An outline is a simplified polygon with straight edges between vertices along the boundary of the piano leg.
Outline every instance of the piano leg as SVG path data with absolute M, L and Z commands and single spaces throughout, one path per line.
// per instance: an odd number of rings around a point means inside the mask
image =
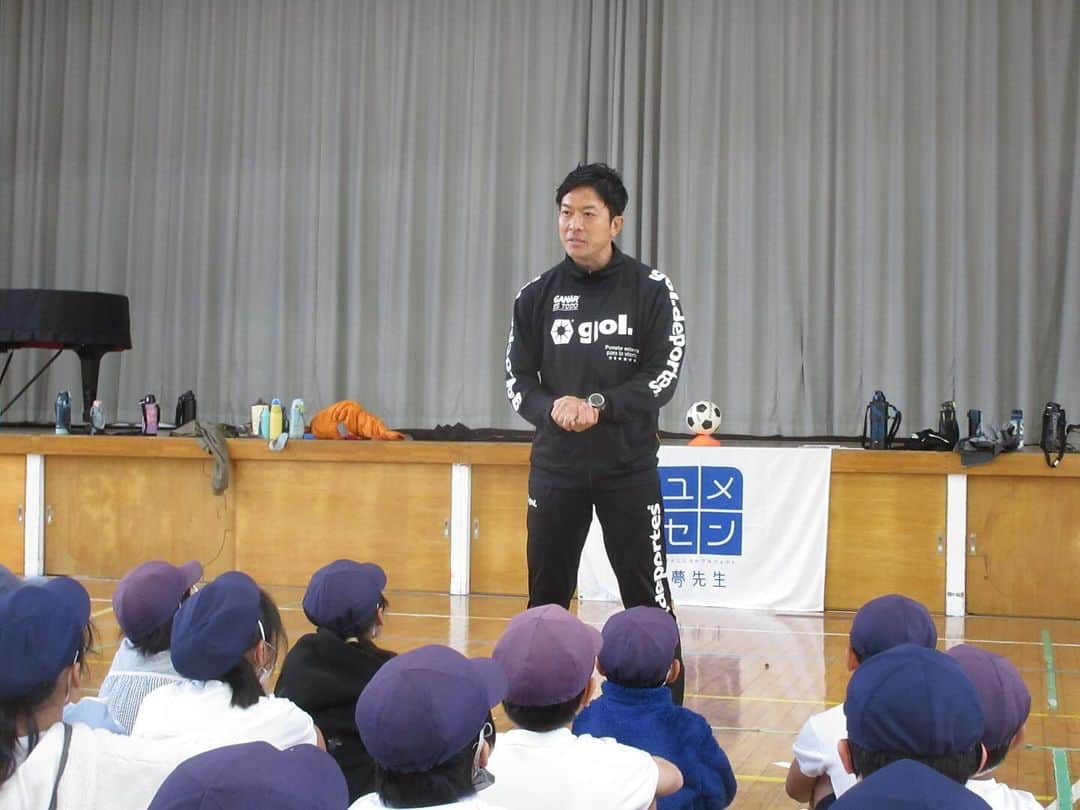
M 64 349 L 58 349 L 46 363 L 19 391 L 0 411 L 1 418 L 29 388 L 52 364 L 60 355 Z M 5 374 L 7 365 L 10 361 L 10 356 L 7 363 L 5 363 Z
M 89 424 L 91 420 L 90 413 L 93 401 L 97 398 L 97 392 L 100 363 L 105 351 L 96 347 L 82 346 L 75 350 L 80 358 L 82 379 L 83 415 L 82 419 L 85 424 Z

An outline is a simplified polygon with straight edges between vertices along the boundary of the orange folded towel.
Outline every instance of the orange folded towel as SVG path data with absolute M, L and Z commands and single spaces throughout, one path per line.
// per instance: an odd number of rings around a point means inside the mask
M 352 439 L 359 438 L 385 440 L 402 440 L 406 437 L 401 433 L 389 429 L 382 420 L 365 410 L 358 402 L 345 400 L 335 403 L 317 412 L 310 423 L 310 432 L 319 439 Z

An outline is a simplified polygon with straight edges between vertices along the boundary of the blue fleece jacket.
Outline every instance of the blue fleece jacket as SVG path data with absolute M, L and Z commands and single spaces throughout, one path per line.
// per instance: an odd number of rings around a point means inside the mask
M 736 795 L 736 781 L 729 760 L 714 738 L 710 725 L 700 714 L 673 704 L 670 690 L 665 686 L 653 688 L 629 688 L 607 681 L 602 686 L 603 694 L 577 715 L 573 725 L 573 733 L 614 738 L 619 742 L 667 759 L 681 769 L 685 786 L 674 794 L 657 800 L 658 810 L 718 810 L 729 805 Z

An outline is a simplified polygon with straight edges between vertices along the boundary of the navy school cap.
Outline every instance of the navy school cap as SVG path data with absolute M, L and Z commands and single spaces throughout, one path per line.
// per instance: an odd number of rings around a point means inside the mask
M 82 636 L 90 615 L 90 598 L 82 584 L 68 577 L 58 577 L 44 582 L 24 583 L 0 596 L 0 700 L 15 700 L 24 696 L 37 686 L 55 681 L 63 670 L 73 664 L 82 644 Z
M 346 559 L 339 559 L 317 570 L 311 577 L 303 599 L 303 612 L 313 624 L 323 627 L 360 625 L 371 622 L 388 579 L 381 566 L 371 563 L 360 563 Z
M 974 686 L 979 696 L 984 714 L 984 729 L 982 741 L 989 750 L 999 749 L 1009 744 L 1027 720 L 1031 706 L 1031 695 L 1018 670 L 1008 659 L 969 644 L 962 644 L 949 649 L 946 653 L 957 662 Z
M 598 658 L 601 669 L 607 678 L 617 683 L 660 686 L 664 683 L 673 661 L 679 638 L 676 621 L 668 612 L 656 607 L 636 606 L 615 614 L 608 619 L 602 630 L 602 646 Z
M 875 772 L 844 793 L 832 806 L 838 810 L 989 810 L 990 805 L 972 791 L 925 765 L 911 760 L 898 760 Z
M 203 567 L 198 561 L 190 561 L 178 567 L 164 561 L 148 561 L 131 570 L 120 580 L 112 599 L 114 613 L 124 635 L 136 643 L 170 621 L 178 608 L 184 595 L 203 576 Z
M 260 595 L 258 586 L 248 575 L 238 571 L 228 571 L 184 601 L 174 616 L 172 634 L 171 660 L 177 672 L 187 678 L 199 680 L 219 679 L 239 663 L 245 654 L 259 639 Z
M 506 702 L 524 706 L 540 707 L 563 703 L 581 694 L 591 679 L 597 656 L 602 646 L 602 637 L 599 631 L 583 622 L 561 606 L 550 604 L 528 609 L 512 618 L 494 648 L 493 658 L 501 664 L 510 682 Z
M 859 666 L 850 679 L 844 704 L 847 726 L 847 739 L 865 750 L 924 756 L 937 756 L 963 752 L 971 749 L 982 740 L 984 720 L 980 701 L 974 687 L 957 662 L 943 653 L 912 644 L 904 644 L 877 654 Z
M 365 747 L 375 761 L 388 770 L 404 773 L 425 772 L 446 761 L 477 739 L 486 722 L 490 710 L 504 698 L 507 688 L 506 676 L 499 664 L 490 658 L 469 659 L 449 647 L 431 644 L 394 657 L 380 668 L 360 694 L 355 709 L 356 725 Z
M 915 644 L 928 648 L 935 648 L 937 641 L 937 632 L 930 613 L 924 605 L 901 594 L 891 594 L 872 599 L 861 607 L 854 618 L 849 637 L 851 647 L 861 661 L 890 648 L 907 643 Z
M 163 782 L 149 806 L 149 810 L 345 810 L 348 806 L 348 788 L 340 768 L 330 755 L 312 745 L 301 745 L 281 751 L 263 740 L 222 747 L 204 752 L 181 763 Z

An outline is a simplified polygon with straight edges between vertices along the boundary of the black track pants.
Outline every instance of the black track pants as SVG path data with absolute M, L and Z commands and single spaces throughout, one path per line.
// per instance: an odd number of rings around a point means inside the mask
M 527 554 L 529 574 L 529 607 L 553 603 L 568 608 L 576 587 L 578 570 L 594 507 L 603 531 L 605 550 L 617 580 L 623 605 L 628 608 L 642 605 L 660 607 L 674 614 L 668 577 L 663 528 L 663 507 L 658 476 L 649 481 L 618 489 L 581 488 L 563 489 L 530 482 L 527 522 Z M 686 674 L 682 672 L 672 687 L 673 699 L 681 706 Z M 676 656 L 682 660 L 680 643 Z

